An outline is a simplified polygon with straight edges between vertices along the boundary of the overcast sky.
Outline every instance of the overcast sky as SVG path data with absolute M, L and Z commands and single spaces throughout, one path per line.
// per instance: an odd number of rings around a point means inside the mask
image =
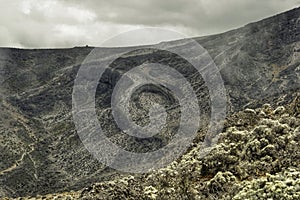
M 187 36 L 199 36 L 222 32 L 239 27 L 251 22 L 291 9 L 300 5 L 300 0 L 0 0 L 1 4 L 0 11 L 0 46 L 31 48 L 60 47 L 70 47 L 83 45 L 100 46 L 106 40 L 120 33 L 140 28 L 149 27 L 156 27 L 169 29 L 182 33 Z M 142 43 L 142 39 L 137 39 L 136 43 Z M 157 42 L 155 38 L 150 42 Z M 173 39 L 171 35 L 168 39 Z M 133 39 L 136 36 L 132 34 Z

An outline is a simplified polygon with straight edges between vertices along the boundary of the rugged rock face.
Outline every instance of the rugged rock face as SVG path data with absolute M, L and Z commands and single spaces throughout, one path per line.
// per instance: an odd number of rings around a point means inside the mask
M 261 108 L 253 109 L 246 109 L 229 116 L 226 122 L 226 126 L 215 149 L 210 152 L 205 158 L 198 157 L 201 150 L 201 145 L 197 142 L 193 144 L 193 148 L 185 155 L 165 168 L 140 176 L 127 175 L 92 185 L 76 192 L 69 192 L 42 196 L 38 196 L 34 199 L 147 199 L 259 199 L 299 199 L 300 195 L 299 181 L 300 157 L 299 149 L 300 129 L 300 111 L 299 107 L 300 99 L 299 93 L 290 104 L 285 106 L 280 106 L 274 109 L 268 104 L 264 104 Z
M 197 143 L 192 150 L 178 161 L 174 162 L 168 167 L 143 176 L 138 178 L 130 176 L 113 181 L 96 184 L 81 191 L 80 198 L 87 199 L 113 199 L 117 198 L 140 199 L 251 199 L 259 198 L 288 199 L 298 199 L 300 194 L 299 186 L 297 186 L 300 166 L 298 162 L 300 158 L 299 149 L 299 137 L 300 131 L 299 110 L 295 106 L 299 104 L 299 97 L 296 97 L 294 102 L 291 105 L 274 109 L 268 104 L 254 110 L 248 109 L 234 114 L 228 119 L 226 127 L 216 147 L 209 155 L 204 158 L 199 158 L 199 153 L 202 147 Z M 235 120 L 237 117 L 240 121 Z
M 294 172 L 299 169 L 298 159 L 299 145 L 299 99 L 296 93 L 299 89 L 300 81 L 300 8 L 243 27 L 226 33 L 196 39 L 211 55 L 220 71 L 228 93 L 228 110 L 229 118 L 219 145 L 206 158 L 197 160 L 197 142 L 203 138 L 201 130 L 191 151 L 169 167 L 146 175 L 128 177 L 104 166 L 92 157 L 79 140 L 72 120 L 71 107 L 72 89 L 79 66 L 93 48 L 81 48 L 50 50 L 0 49 L 0 108 L 0 197 L 36 196 L 36 195 L 81 189 L 93 183 L 112 179 L 114 182 L 103 182 L 75 194 L 86 198 L 117 197 L 147 198 L 166 197 L 170 194 L 179 198 L 240 198 L 253 195 L 264 195 L 256 192 L 257 184 L 247 179 L 258 177 L 265 183 L 261 176 L 267 173 L 272 174 L 267 182 L 276 181 L 280 176 L 289 177 L 297 177 Z M 208 92 L 200 75 L 195 75 L 191 67 L 174 55 L 149 49 L 142 54 L 133 53 L 117 60 L 100 80 L 96 98 L 98 116 L 112 140 L 128 150 L 140 152 L 159 148 L 167 143 L 176 127 L 176 120 L 168 122 L 173 125 L 151 141 L 142 142 L 122 135 L 112 120 L 109 101 L 114 84 L 125 71 L 145 62 L 156 62 L 172 66 L 186 75 L 199 96 L 204 100 L 200 103 L 204 119 L 210 115 Z M 145 90 L 141 89 L 133 99 L 133 117 L 139 124 L 146 124 L 148 119 L 141 116 L 148 112 L 147 107 L 140 109 L 139 103 L 145 99 L 155 100 L 167 107 L 174 106 L 170 109 L 177 117 L 177 103 L 174 99 L 166 98 L 168 93 L 164 88 L 150 86 Z M 167 43 L 166 45 L 174 45 L 178 48 L 188 48 L 180 41 Z M 116 53 L 119 49 L 103 48 L 103 52 L 108 55 Z M 244 190 L 232 191 L 233 188 L 242 188 L 241 182 L 247 185 Z M 272 111 L 271 106 L 286 105 L 284 112 L 284 106 Z M 293 104 L 294 113 L 287 104 Z M 266 103 L 272 104 L 260 109 Z M 260 186 L 270 192 L 267 186 Z

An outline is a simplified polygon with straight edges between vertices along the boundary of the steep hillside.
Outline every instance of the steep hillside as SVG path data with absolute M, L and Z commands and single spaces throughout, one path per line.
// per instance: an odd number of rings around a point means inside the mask
M 0 76 L 1 80 L 0 91 L 0 197 L 35 196 L 39 194 L 57 193 L 85 188 L 93 183 L 108 180 L 123 180 L 118 178 L 126 175 L 106 167 L 93 158 L 83 145 L 76 132 L 72 118 L 72 91 L 75 78 L 80 65 L 93 48 L 85 47 L 78 47 L 70 49 L 29 50 L 0 48 Z M 256 109 L 267 103 L 274 107 L 282 105 L 287 106 L 295 100 L 300 83 L 300 7 L 282 14 L 221 34 L 199 38 L 195 38 L 210 54 L 220 71 L 227 91 L 228 99 L 228 115 L 233 117 L 236 112 L 249 108 Z M 109 101 L 113 87 L 121 76 L 130 69 L 143 63 L 154 62 L 173 66 L 177 70 L 184 73 L 203 101 L 198 103 L 203 111 L 202 118 L 207 123 L 210 112 L 210 106 L 208 90 L 200 74 L 195 74 L 190 65 L 173 54 L 148 48 L 144 50 L 143 55 L 132 52 L 122 58 L 117 59 L 101 79 L 97 91 L 96 99 L 98 116 L 110 139 L 127 150 L 141 152 L 157 149 L 166 144 L 176 129 L 177 120 L 169 121 L 169 127 L 152 140 L 141 141 L 131 137 L 126 137 L 120 131 L 112 118 Z M 223 180 L 225 176 L 241 179 L 254 176 L 254 169 L 257 165 L 251 166 L 250 160 L 261 162 L 261 155 L 246 154 L 242 157 L 226 153 L 234 150 L 219 146 L 222 158 L 215 158 L 223 160 L 228 155 L 229 163 L 207 166 L 201 165 L 198 178 L 206 178 L 208 186 L 204 190 L 219 190 L 213 188 L 220 183 L 209 183 L 219 178 Z M 178 109 L 176 100 L 169 98 L 167 90 L 163 87 L 149 88 L 139 90 L 132 106 L 134 119 L 141 124 L 147 123 L 147 119 L 143 115 L 147 109 L 140 109 L 138 105 L 143 100 L 139 96 L 149 96 L 169 108 L 172 113 L 177 117 Z M 141 185 L 136 185 L 144 190 L 147 195 L 164 195 L 169 191 L 162 189 L 167 179 L 157 182 L 158 186 L 150 184 L 156 181 L 146 176 L 134 175 L 137 180 L 146 184 L 144 189 Z M 249 128 L 241 126 L 242 132 L 248 131 L 252 134 L 257 130 L 254 126 L 269 125 L 264 123 L 274 122 L 266 119 L 279 120 L 281 115 L 276 117 L 267 114 L 258 119 Z M 276 170 L 272 170 L 267 167 L 258 170 L 258 174 L 272 173 L 275 181 L 280 167 L 294 167 L 285 173 L 292 173 L 298 166 L 287 161 L 280 165 L 276 165 Z M 297 137 L 293 141 L 298 143 L 299 123 L 299 114 L 288 113 L 296 120 L 295 125 L 290 125 L 285 137 Z M 245 165 L 249 165 L 250 175 L 247 171 L 235 172 L 239 166 L 236 162 L 244 159 L 248 159 Z M 170 191 L 179 195 L 186 195 L 194 191 L 190 191 L 186 188 L 178 188 L 171 186 L 176 192 Z M 164 44 L 183 49 L 187 48 L 182 40 Z M 108 56 L 118 52 L 118 48 L 103 48 L 99 50 Z M 203 139 L 203 131 L 207 128 L 205 123 L 195 140 L 195 144 Z M 256 135 L 249 138 L 241 136 L 249 145 L 255 142 Z M 182 170 L 189 170 L 191 165 L 184 167 L 184 161 L 191 153 L 186 155 L 180 163 Z M 270 134 L 274 132 L 277 126 L 275 121 L 270 127 Z M 236 129 L 227 129 L 223 131 L 237 133 Z M 285 157 L 287 152 L 283 151 L 277 158 Z M 189 175 L 182 181 L 190 184 Z M 278 141 L 272 141 L 270 145 L 276 146 Z M 269 147 L 265 151 L 274 151 L 274 147 Z M 249 182 L 249 190 L 256 187 Z M 291 153 L 298 150 L 293 146 Z M 233 147 L 240 145 L 237 140 Z M 196 146 L 191 152 L 197 152 Z M 240 198 L 249 191 L 244 191 Z M 224 171 L 224 167 L 228 169 L 228 173 Z M 299 154 L 294 159 L 299 160 Z M 280 126 L 287 123 L 280 122 Z M 277 160 L 269 156 L 272 161 Z M 116 187 L 123 187 L 118 183 Z M 193 190 L 198 187 L 192 185 Z M 88 197 L 92 191 L 88 190 Z
M 238 112 L 228 117 L 224 131 L 221 136 L 217 146 L 204 158 L 198 157 L 202 147 L 199 143 L 195 143 L 191 151 L 178 160 L 169 165 L 168 167 L 139 176 L 123 176 L 99 183 L 93 184 L 81 190 L 77 191 L 54 194 L 50 194 L 43 196 L 37 196 L 35 199 L 112 199 L 230 199 L 240 200 L 247 199 L 264 199 L 268 198 L 277 199 L 291 199 L 296 200 L 300 198 L 299 177 L 300 179 L 300 165 L 299 161 L 300 157 L 299 145 L 300 133 L 300 94 L 298 94 L 289 105 L 273 108 L 268 104 L 264 104 L 261 108 L 253 109 L 246 109 Z

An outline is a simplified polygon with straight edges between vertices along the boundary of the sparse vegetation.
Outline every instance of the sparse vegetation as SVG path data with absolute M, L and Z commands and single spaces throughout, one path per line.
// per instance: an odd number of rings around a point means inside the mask
M 299 199 L 300 193 L 299 183 L 300 177 L 300 150 L 299 144 L 300 134 L 300 121 L 299 96 L 293 102 L 285 107 L 281 106 L 274 109 L 269 105 L 264 105 L 260 108 L 253 110 L 247 109 L 232 115 L 227 121 L 227 126 L 222 134 L 216 147 L 205 158 L 200 158 L 198 153 L 202 151 L 200 144 L 195 144 L 193 149 L 180 159 L 174 162 L 165 168 L 146 174 L 139 176 L 122 176 L 110 181 L 98 183 L 77 192 L 60 194 L 49 196 L 37 197 L 37 199 L 51 199 L 56 197 L 60 199 L 146 199 L 245 199 L 265 199 L 269 198 L 278 199 Z M 249 123 L 249 113 L 251 113 L 252 123 L 247 126 L 241 126 L 240 123 Z M 232 119 L 236 118 L 242 119 L 237 122 Z M 262 117 L 261 112 L 267 113 Z

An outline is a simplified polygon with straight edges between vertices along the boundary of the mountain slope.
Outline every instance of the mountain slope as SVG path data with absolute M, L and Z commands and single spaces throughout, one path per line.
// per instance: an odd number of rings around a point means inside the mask
M 72 90 L 75 78 L 80 65 L 93 48 L 77 48 L 68 49 L 32 50 L 16 49 L 0 49 L 0 76 L 1 80 L 0 93 L 0 161 L 0 197 L 9 197 L 28 196 L 81 189 L 93 183 L 112 179 L 121 175 L 117 172 L 104 166 L 91 156 L 80 141 L 75 129 L 71 114 Z M 300 78 L 300 7 L 270 18 L 221 34 L 199 38 L 195 38 L 210 54 L 220 71 L 228 94 L 228 113 L 231 114 L 246 108 L 257 108 L 266 103 L 274 105 L 286 105 L 292 101 L 295 94 L 299 90 Z M 204 101 L 199 103 L 204 111 L 203 118 L 208 118 L 210 112 L 207 88 L 199 74 L 194 76 L 187 63 L 181 61 L 175 56 L 161 51 L 146 50 L 144 54 L 131 53 L 125 59 L 119 58 L 111 68 L 119 69 L 107 71 L 98 88 L 96 97 L 98 116 L 103 121 L 103 125 L 113 141 L 128 150 L 140 152 L 161 147 L 166 143 L 176 127 L 176 121 L 172 121 L 175 125 L 152 141 L 150 146 L 145 145 L 136 149 L 140 142 L 134 139 L 124 137 L 111 119 L 108 102 L 113 86 L 121 75 L 135 66 L 147 62 L 154 62 L 173 65 L 176 69 L 184 71 L 192 84 L 198 90 L 197 95 L 202 97 Z M 156 96 L 167 92 L 162 88 L 153 88 L 154 92 L 141 90 L 139 94 L 154 96 L 159 102 L 171 106 L 177 103 Z M 118 48 L 104 48 L 100 50 L 108 55 L 117 53 Z M 174 45 L 178 48 L 187 48 L 180 42 L 168 42 L 166 45 Z M 143 124 L 147 121 L 136 112 L 137 120 Z M 200 130 L 198 141 L 203 137 Z M 173 108 L 175 115 L 177 110 Z
M 108 181 L 93 184 L 78 191 L 60 193 L 38 196 L 33 199 L 104 199 L 224 199 L 264 199 L 268 198 L 277 199 L 299 199 L 300 195 L 299 185 L 300 169 L 298 160 L 300 159 L 299 149 L 300 129 L 300 98 L 299 94 L 289 105 L 273 108 L 268 104 L 264 104 L 263 107 L 255 109 L 247 109 L 236 113 L 229 117 L 226 123 L 226 126 L 216 147 L 204 159 L 198 155 L 202 148 L 200 144 L 194 144 L 193 149 L 179 160 L 174 162 L 167 167 L 139 176 L 123 176 L 117 177 Z

